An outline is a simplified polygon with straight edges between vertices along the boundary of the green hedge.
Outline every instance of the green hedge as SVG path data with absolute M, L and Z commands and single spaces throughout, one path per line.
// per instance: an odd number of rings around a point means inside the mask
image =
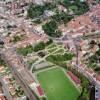
M 61 54 L 51 55 L 46 58 L 47 61 L 54 62 L 59 62 L 71 60 L 73 58 L 74 54 L 68 53 L 66 53 L 62 55 Z

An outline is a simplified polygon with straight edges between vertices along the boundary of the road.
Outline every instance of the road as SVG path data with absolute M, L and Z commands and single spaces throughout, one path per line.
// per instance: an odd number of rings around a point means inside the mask
M 7 84 L 6 84 L 2 78 L 3 77 L 0 77 L 0 81 L 2 85 L 2 90 L 3 88 L 4 93 L 6 96 L 8 100 L 13 100 L 9 92 L 9 88 Z

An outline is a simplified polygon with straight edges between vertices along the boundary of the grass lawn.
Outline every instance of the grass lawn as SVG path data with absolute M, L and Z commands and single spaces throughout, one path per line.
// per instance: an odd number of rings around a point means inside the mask
M 79 92 L 70 80 L 65 74 L 62 70 L 63 69 L 57 68 L 52 68 L 54 69 L 45 70 L 47 71 L 39 72 L 37 75 L 37 77 L 44 91 L 46 96 L 47 96 L 48 99 L 46 100 L 77 100 L 77 99 L 80 94 Z
M 54 53 L 62 53 L 60 54 L 64 53 L 64 49 L 60 49 Z

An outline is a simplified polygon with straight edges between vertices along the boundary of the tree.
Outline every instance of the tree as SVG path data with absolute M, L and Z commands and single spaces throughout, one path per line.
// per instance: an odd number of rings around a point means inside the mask
M 61 24 L 65 24 L 69 22 L 73 17 L 73 16 L 66 14 L 68 13 L 63 12 L 59 13 L 58 11 L 57 14 L 53 16 L 52 15 L 52 19 L 56 21 L 56 23 Z
M 62 33 L 58 30 L 58 26 L 56 22 L 57 21 L 52 20 L 51 21 L 46 23 L 46 24 L 42 26 L 43 29 L 46 34 L 52 37 L 60 37 Z
M 4 45 L 4 42 L 2 41 L 0 41 L 0 45 Z
M 97 43 L 93 40 L 91 40 L 90 43 L 90 48 L 93 48 Z
M 79 100 L 88 100 L 86 96 L 82 96 L 82 98 L 81 96 Z
M 28 9 L 27 11 L 28 13 L 28 17 L 31 18 L 38 17 L 42 15 L 44 11 L 43 8 L 43 6 L 37 5 L 35 6 L 31 4 Z
M 42 50 L 46 47 L 45 46 L 44 42 L 42 42 L 38 43 L 34 48 L 35 53 L 36 52 L 40 50 Z

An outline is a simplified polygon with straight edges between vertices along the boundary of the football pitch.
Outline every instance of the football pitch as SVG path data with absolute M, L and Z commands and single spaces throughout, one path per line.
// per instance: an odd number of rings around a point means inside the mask
M 44 91 L 47 98 L 47 100 L 77 100 L 77 99 L 80 94 L 80 93 L 76 88 L 71 81 L 62 70 L 61 68 L 52 68 L 54 69 L 49 69 L 38 73 L 37 75 L 37 79 L 38 79 Z

